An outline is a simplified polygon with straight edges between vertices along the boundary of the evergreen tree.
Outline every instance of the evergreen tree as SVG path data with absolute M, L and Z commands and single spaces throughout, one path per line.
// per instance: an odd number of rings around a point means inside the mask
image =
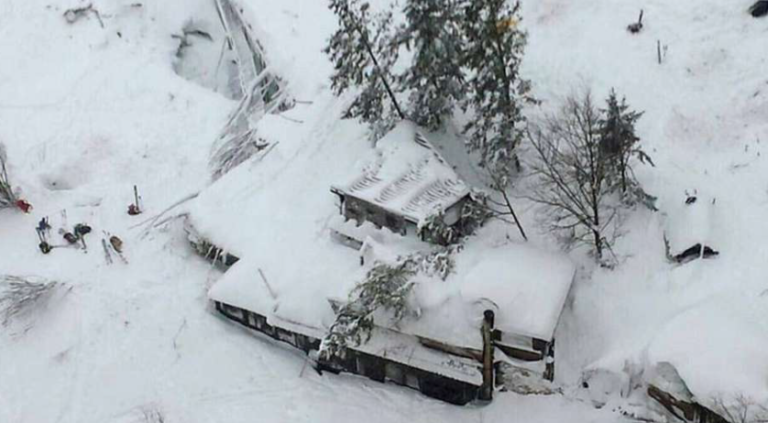
M 640 201 L 650 208 L 655 209 L 653 205 L 654 198 L 643 191 L 634 177 L 630 162 L 632 158 L 636 158 L 642 163 L 648 163 L 653 165 L 651 158 L 641 149 L 639 143 L 640 139 L 635 132 L 635 124 L 644 113 L 631 110 L 623 97 L 619 102 L 615 89 L 611 91 L 606 101 L 606 107 L 602 112 L 602 116 L 599 122 L 600 148 L 601 155 L 606 164 L 607 174 L 615 189 L 621 192 L 625 199 L 631 203 Z
M 404 9 L 406 23 L 398 32 L 397 42 L 414 52 L 411 64 L 400 77 L 401 89 L 409 92 L 409 116 L 420 125 L 432 130 L 438 129 L 445 120 L 451 118 L 455 105 L 464 97 L 465 91 L 461 66 L 463 43 L 460 25 L 460 8 L 462 0 L 407 0 Z
M 343 356 L 351 341 L 358 346 L 368 341 L 374 326 L 374 313 L 380 309 L 392 312 L 396 322 L 404 317 L 407 311 L 407 300 L 413 286 L 411 279 L 416 273 L 414 260 L 408 259 L 394 265 L 378 264 L 371 269 L 366 276 L 365 280 L 358 284 L 350 294 L 350 300 L 335 310 L 337 316 L 328 333 L 323 340 L 320 350 L 321 354 L 327 358 L 334 356 Z
M 461 247 L 459 245 L 433 251 L 429 253 L 416 253 L 400 258 L 394 263 L 376 263 L 368 272 L 364 280 L 357 284 L 350 294 L 347 302 L 333 307 L 337 317 L 321 343 L 320 352 L 321 356 L 327 359 L 336 356 L 343 357 L 346 350 L 350 345 L 358 346 L 368 341 L 375 325 L 374 315 L 389 316 L 389 323 L 397 325 L 406 316 L 416 317 L 421 314 L 413 304 L 412 292 L 417 276 L 434 277 L 444 281 L 453 272 L 455 265 L 453 257 Z
M 339 95 L 353 87 L 363 88 L 345 114 L 344 118 L 358 118 L 370 124 L 379 124 L 383 121 L 392 121 L 394 116 L 403 118 L 404 116 L 397 102 L 391 83 L 394 79 L 391 69 L 398 57 L 398 47 L 392 43 L 393 37 L 389 32 L 392 26 L 392 13 L 388 12 L 373 14 L 368 3 L 357 0 L 331 0 L 329 7 L 336 15 L 339 21 L 339 28 L 331 37 L 324 51 L 330 56 L 334 66 L 334 72 L 331 78 L 331 86 L 335 94 Z
M 530 101 L 530 83 L 519 76 L 521 61 L 527 38 L 526 33 L 518 28 L 520 3 L 512 5 L 506 0 L 467 0 L 462 21 L 463 32 L 465 39 L 464 56 L 470 94 L 464 105 L 474 111 L 475 117 L 464 129 L 469 136 L 468 145 L 471 150 L 479 151 L 481 158 L 480 165 L 488 169 L 495 184 L 500 188 L 507 185 L 510 174 L 518 164 L 515 150 L 522 138 L 522 132 L 517 128 L 524 120 L 521 110 L 523 101 Z

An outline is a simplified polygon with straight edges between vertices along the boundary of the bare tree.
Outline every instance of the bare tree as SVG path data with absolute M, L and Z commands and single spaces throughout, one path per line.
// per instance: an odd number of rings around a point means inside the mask
M 759 404 L 750 398 L 740 394 L 735 396 L 728 402 L 723 397 L 713 399 L 714 407 L 712 410 L 715 416 L 710 417 L 710 421 L 717 423 L 721 422 L 734 423 L 764 423 L 768 422 L 768 408 L 763 404 Z M 716 420 L 720 418 L 723 420 Z
M 603 263 L 605 252 L 610 249 L 609 230 L 617 216 L 619 203 L 611 195 L 614 191 L 609 181 L 607 163 L 601 151 L 600 134 L 600 111 L 594 104 L 589 90 L 579 94 L 570 95 L 558 113 L 549 116 L 537 123 L 532 123 L 527 135 L 535 153 L 530 168 L 536 180 L 535 190 L 527 198 L 543 206 L 551 229 L 561 233 L 565 231 L 571 241 L 587 244 L 593 248 L 597 260 Z

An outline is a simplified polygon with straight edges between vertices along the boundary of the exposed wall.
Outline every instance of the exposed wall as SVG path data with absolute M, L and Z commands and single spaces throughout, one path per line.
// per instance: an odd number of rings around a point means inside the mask
M 370 222 L 379 228 L 385 227 L 396 233 L 406 234 L 406 222 L 404 218 L 391 213 L 384 209 L 373 204 L 358 199 L 353 197 L 345 196 L 342 205 L 342 213 L 346 219 L 353 219 L 361 223 L 365 221 Z
M 317 363 L 319 370 L 330 371 L 334 373 L 345 372 L 358 374 L 380 382 L 390 382 L 418 390 L 428 396 L 454 404 L 463 405 L 477 398 L 479 387 L 475 386 L 416 368 L 348 348 L 343 358 L 334 358 L 330 360 L 321 360 Z M 243 309 L 219 302 L 215 302 L 216 310 L 228 318 L 242 325 L 266 335 L 276 340 L 287 343 L 307 353 L 319 350 L 320 346 L 320 340 L 315 338 L 292 332 L 269 324 L 264 316 Z

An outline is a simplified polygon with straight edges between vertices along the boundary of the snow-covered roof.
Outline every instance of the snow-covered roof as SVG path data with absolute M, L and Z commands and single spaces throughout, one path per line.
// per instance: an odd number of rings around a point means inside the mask
M 241 258 L 209 291 L 210 298 L 259 313 L 284 327 L 291 324 L 322 337 L 335 318 L 328 300 L 344 301 L 357 282 L 361 282 L 376 259 L 385 260 L 435 247 L 408 237 L 390 236 L 384 231 L 370 231 L 360 252 L 347 247 L 332 236 L 332 228 L 338 229 L 338 206 L 327 190 L 334 180 L 342 180 L 358 158 L 371 153 L 378 155 L 410 148 L 429 152 L 424 160 L 430 162 L 439 158 L 433 151 L 412 143 L 385 149 L 386 138 L 374 149 L 359 140 L 361 134 L 344 122 L 334 124 L 334 142 L 318 145 L 311 125 L 298 126 L 287 120 L 268 115 L 259 122 L 259 133 L 275 143 L 274 149 L 263 159 L 245 163 L 226 174 L 198 196 L 189 209 L 189 221 L 202 237 Z M 482 345 L 479 330 L 484 309 L 491 308 L 496 311 L 496 327 L 502 331 L 550 340 L 571 283 L 573 268 L 567 258 L 526 245 L 510 243 L 489 224 L 468 241 L 456 257 L 455 271 L 445 280 L 419 275 L 414 294 L 422 318 L 407 318 L 397 327 L 404 332 L 459 346 L 478 348 Z M 441 165 L 431 177 L 459 181 L 450 167 Z M 415 131 L 415 126 L 404 122 L 395 131 Z M 385 317 L 376 323 L 390 327 Z M 365 255 L 364 266 L 360 262 L 360 255 Z M 297 194 L 286 197 L 286 191 Z
M 449 276 L 446 281 L 426 281 L 417 286 L 417 300 L 423 312 L 418 320 L 401 324 L 406 330 L 427 338 L 449 341 L 457 346 L 476 347 L 481 344 L 479 328 L 486 308 L 495 312 L 495 328 L 505 333 L 528 336 L 547 341 L 551 340 L 572 284 L 575 268 L 568 258 L 562 254 L 545 251 L 524 244 L 512 243 L 500 246 L 482 245 L 481 240 L 470 243 L 457 255 L 455 273 Z
M 414 337 L 405 336 L 401 333 L 389 329 L 375 328 L 369 341 L 358 346 L 352 346 L 353 349 L 381 357 L 412 367 L 421 369 L 476 386 L 482 386 L 482 376 L 480 364 L 476 360 L 447 354 L 424 346 Z
M 418 275 L 415 280 L 414 300 L 420 315 L 408 317 L 396 324 L 398 331 L 463 347 L 479 349 L 482 345 L 480 330 L 484 310 L 491 309 L 496 313 L 495 327 L 505 333 L 527 336 L 548 341 L 552 338 L 572 282 L 575 268 L 565 256 L 518 244 L 490 247 L 475 243 L 467 246 L 457 257 L 455 270 L 446 280 Z M 321 338 L 334 319 L 329 300 L 345 301 L 347 292 L 369 267 L 358 267 L 358 272 L 329 271 L 327 275 L 309 286 L 303 278 L 300 283 L 278 275 L 267 280 L 256 261 L 243 259 L 230 268 L 227 272 L 209 291 L 209 298 L 265 315 L 275 325 L 283 327 L 288 323 L 300 325 L 310 331 L 296 330 L 300 333 Z M 385 314 L 377 317 L 377 324 L 387 327 L 394 327 Z M 373 258 L 392 255 L 388 250 L 365 253 Z M 376 242 L 372 241 L 365 246 L 375 249 Z
M 697 401 L 712 407 L 717 399 L 727 404 L 738 399 L 738 395 L 745 395 L 760 405 L 768 401 L 768 327 L 765 317 L 767 308 L 766 297 L 743 293 L 712 298 L 680 314 L 660 330 L 648 347 L 648 357 L 651 363 L 668 363 L 673 366 Z
M 327 333 L 322 322 L 295 321 L 296 314 L 289 312 L 281 312 L 281 303 L 275 291 L 258 273 L 258 268 L 251 264 L 241 261 L 234 265 L 209 291 L 209 297 L 214 300 L 260 314 L 266 317 L 269 324 L 286 330 L 320 339 Z M 476 361 L 443 353 L 423 346 L 416 339 L 386 328 L 376 328 L 372 333 L 371 339 L 367 342 L 351 348 L 373 355 L 383 357 L 396 362 L 442 375 L 457 380 L 478 386 L 482 383 L 482 377 Z M 322 298 L 317 298 L 313 308 L 326 308 L 330 311 L 330 304 Z
M 365 161 L 358 165 L 352 178 L 348 182 L 331 186 L 335 192 L 354 197 L 379 206 L 412 222 L 419 223 L 436 212 L 447 209 L 469 194 L 468 187 L 441 155 L 418 127 L 411 121 L 401 121 L 396 127 L 379 140 L 376 147 Z
M 715 247 L 711 245 L 714 231 L 716 202 L 714 198 L 696 194 L 696 195 L 683 197 L 666 210 L 667 215 L 665 233 L 671 254 L 677 255 L 696 245 Z

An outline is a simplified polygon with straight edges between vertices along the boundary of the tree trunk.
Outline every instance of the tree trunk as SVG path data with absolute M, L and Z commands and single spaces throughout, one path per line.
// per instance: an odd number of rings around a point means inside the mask
M 600 233 L 598 230 L 592 229 L 595 245 L 596 257 L 599 262 L 602 258 L 602 238 Z
M 626 174 L 628 163 L 628 159 L 626 159 L 622 157 L 621 159 L 620 168 L 621 179 L 622 193 L 626 193 L 627 189 L 627 181 Z
M 493 364 L 494 349 L 492 336 L 495 318 L 494 312 L 488 309 L 484 313 L 484 318 L 482 326 L 483 352 L 483 384 L 481 388 L 479 400 L 491 401 L 493 396 L 494 382 L 494 373 Z
M 406 119 L 405 115 L 401 109 L 389 84 L 385 77 L 376 57 L 366 37 L 359 27 L 357 30 L 365 47 L 375 66 L 378 71 L 380 79 L 384 85 L 387 92 L 398 114 L 401 119 Z

